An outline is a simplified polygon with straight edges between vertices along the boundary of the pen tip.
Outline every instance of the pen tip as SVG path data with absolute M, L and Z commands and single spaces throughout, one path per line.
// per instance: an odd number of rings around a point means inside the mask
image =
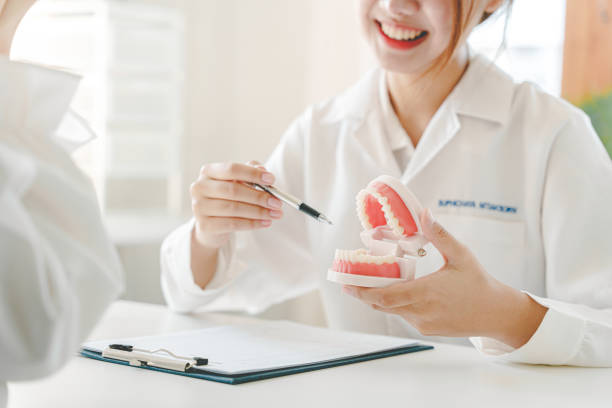
M 328 219 L 328 218 L 321 214 L 319 217 L 319 220 L 324 222 L 330 225 L 333 225 L 332 221 Z

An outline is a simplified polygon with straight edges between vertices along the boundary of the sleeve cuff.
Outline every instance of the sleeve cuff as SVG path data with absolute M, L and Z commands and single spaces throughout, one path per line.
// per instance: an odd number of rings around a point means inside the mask
M 204 290 L 205 292 L 223 288 L 229 284 L 234 278 L 233 274 L 230 273 L 230 267 L 235 251 L 235 247 L 236 241 L 234 232 L 232 233 L 228 243 L 221 248 L 220 248 L 217 261 L 217 267 L 213 277 Z M 190 268 L 190 275 L 193 283 L 193 275 Z
M 554 301 L 537 297 L 529 293 L 524 292 L 537 302 L 549 309 L 537 330 L 525 345 L 517 349 L 494 339 L 483 337 L 469 338 L 476 348 L 485 355 L 494 356 L 506 361 L 534 364 L 561 365 L 567 363 L 577 352 L 584 337 L 585 329 L 585 320 L 564 312 L 555 306 Z
M 195 283 L 191 266 L 191 238 L 193 229 L 195 225 L 195 220 L 191 219 L 188 223 L 183 226 L 185 229 L 182 233 L 178 234 L 179 240 L 177 243 L 177 249 L 174 253 L 174 263 L 178 281 L 181 288 L 192 295 L 206 295 L 216 293 L 229 284 L 232 280 L 229 271 L 229 264 L 233 256 L 235 245 L 235 238 L 233 233 L 227 244 L 220 249 L 218 257 L 217 267 L 212 279 L 204 290 Z
M 161 246 L 161 285 L 167 304 L 173 311 L 186 313 L 207 305 L 214 301 L 230 287 L 240 271 L 240 263 L 233 259 L 235 240 L 233 236 L 228 244 L 220 250 L 217 270 L 211 281 L 205 290 L 201 289 L 194 281 L 190 263 L 191 237 L 195 222 L 193 219 L 178 228 L 169 235 Z

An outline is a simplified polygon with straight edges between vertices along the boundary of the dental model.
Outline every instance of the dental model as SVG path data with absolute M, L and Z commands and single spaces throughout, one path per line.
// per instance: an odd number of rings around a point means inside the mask
M 390 176 L 380 176 L 369 183 L 366 188 L 360 191 L 356 197 L 357 214 L 364 230 L 359 236 L 367 249 L 347 250 L 336 250 L 332 268 L 328 270 L 327 280 L 345 284 L 368 287 L 382 287 L 396 282 L 413 279 L 418 257 L 427 255 L 423 247 L 428 242 L 421 233 L 419 217 L 423 209 L 414 195 L 398 180 Z

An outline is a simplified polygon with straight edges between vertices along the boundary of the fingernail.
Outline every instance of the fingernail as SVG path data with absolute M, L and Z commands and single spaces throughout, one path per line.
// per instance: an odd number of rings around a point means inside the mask
M 280 200 L 273 198 L 269 198 L 267 202 L 268 206 L 272 208 L 280 209 L 282 207 L 282 203 Z
M 430 209 L 428 209 L 430 208 L 426 209 L 424 219 L 425 222 L 427 227 L 431 228 L 433 225 L 435 221 L 435 220 L 432 213 Z
M 353 295 L 353 290 L 347 286 L 343 286 L 342 289 L 342 290 L 345 294 L 352 295 Z
M 269 213 L 272 218 L 280 218 L 282 216 L 282 212 L 281 211 L 271 210 L 270 209 Z
M 261 177 L 262 181 L 267 184 L 271 184 L 274 182 L 274 178 L 273 174 L 269 173 L 264 173 Z
M 262 226 L 267 227 L 271 225 L 271 221 L 269 220 L 261 220 L 260 223 Z

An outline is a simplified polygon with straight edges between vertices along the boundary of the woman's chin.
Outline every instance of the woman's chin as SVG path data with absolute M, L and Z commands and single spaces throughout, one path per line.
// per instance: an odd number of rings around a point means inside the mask
M 417 75 L 426 71 L 427 65 L 415 57 L 410 57 L 398 58 L 394 56 L 379 55 L 378 56 L 378 63 L 385 71 L 403 74 Z

